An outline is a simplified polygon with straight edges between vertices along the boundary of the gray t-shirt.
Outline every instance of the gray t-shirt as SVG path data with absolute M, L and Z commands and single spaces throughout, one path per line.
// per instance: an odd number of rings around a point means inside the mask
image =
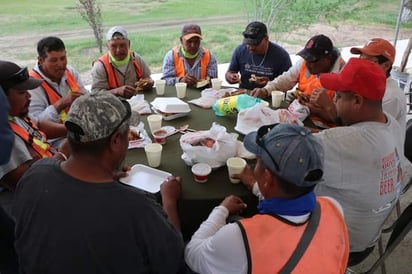
M 350 240 L 350 252 L 356 252 L 361 251 L 375 244 L 379 237 L 381 229 L 397 200 L 401 184 L 401 160 L 404 153 L 403 144 L 401 140 L 402 132 L 399 125 L 392 116 L 388 115 L 388 123 L 368 122 L 357 123 L 348 127 L 337 127 L 315 134 L 320 140 L 323 146 L 325 155 L 324 181 L 318 184 L 315 189 L 316 195 L 330 196 L 336 199 L 343 207 L 345 219 L 348 227 Z

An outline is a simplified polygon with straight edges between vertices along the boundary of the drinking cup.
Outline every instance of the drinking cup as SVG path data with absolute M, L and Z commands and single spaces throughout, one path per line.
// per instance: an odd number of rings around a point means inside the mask
M 272 105 L 274 108 L 278 108 L 280 107 L 282 102 L 284 99 L 284 93 L 281 91 L 272 91 L 271 93 L 272 101 Z
M 156 130 L 161 128 L 162 124 L 162 116 L 159 114 L 152 114 L 147 117 L 147 121 L 149 125 L 150 132 L 152 132 L 152 133 Z
M 246 165 L 246 161 L 243 159 L 239 157 L 230 157 L 226 162 L 228 169 L 228 173 L 230 181 L 235 184 L 240 182 L 240 179 L 237 179 L 231 177 L 235 174 L 241 174 L 243 171 Z
M 177 83 L 176 82 L 175 86 L 177 94 L 177 97 L 181 99 L 186 97 L 186 93 L 187 85 L 186 83 L 179 83 L 181 82 Z
M 221 80 L 217 78 L 213 78 L 212 80 L 211 78 L 212 89 L 216 90 L 220 90 L 221 88 L 221 86 L 222 80 Z
M 164 95 L 166 82 L 165 80 L 156 80 L 155 83 L 156 90 L 156 94 L 160 96 L 163 95 Z
M 162 146 L 161 144 L 155 143 L 148 143 L 150 144 L 146 144 L 144 148 L 149 166 L 153 167 L 157 167 L 159 166 L 161 162 Z

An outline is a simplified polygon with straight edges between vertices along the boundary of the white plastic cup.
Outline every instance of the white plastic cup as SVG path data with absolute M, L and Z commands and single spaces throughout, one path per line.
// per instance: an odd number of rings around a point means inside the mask
M 228 169 L 228 173 L 230 181 L 230 182 L 235 184 L 240 182 L 240 179 L 237 179 L 231 177 L 235 174 L 241 174 L 246 166 L 246 161 L 243 159 L 239 157 L 230 157 L 226 162 Z
M 144 148 L 149 166 L 153 167 L 157 167 L 160 166 L 161 160 L 162 149 L 162 145 L 157 143 L 148 143 L 150 144 L 146 144 Z
M 186 97 L 186 93 L 187 85 L 186 83 L 179 83 L 181 82 L 177 83 L 176 82 L 175 86 L 177 94 L 177 97 L 181 99 Z
M 152 114 L 147 117 L 147 121 L 149 125 L 150 131 L 152 133 L 156 130 L 160 129 L 162 125 L 162 116 L 159 114 Z
M 194 165 L 193 165 L 191 169 L 192 172 L 194 176 L 195 181 L 200 183 L 204 183 L 207 182 L 209 175 L 211 172 L 211 166 L 206 163 L 198 163 Z
M 160 95 L 164 95 L 166 82 L 167 81 L 163 80 L 158 79 L 160 80 L 155 80 L 156 94 L 162 96 Z
M 280 107 L 282 102 L 284 99 L 284 92 L 280 91 L 272 91 L 271 93 L 272 101 L 272 105 L 274 108 L 278 108 Z
M 212 89 L 216 90 L 220 90 L 221 88 L 221 86 L 222 80 L 221 80 L 217 78 L 213 78 L 212 80 L 211 78 Z

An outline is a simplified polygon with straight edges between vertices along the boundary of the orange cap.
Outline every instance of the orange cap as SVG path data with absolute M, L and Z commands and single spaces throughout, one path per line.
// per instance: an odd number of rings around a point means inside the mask
M 394 62 L 396 51 L 393 45 L 388 41 L 384 39 L 380 38 L 373 38 L 367 42 L 363 48 L 358 48 L 354 47 L 349 51 L 353 54 L 364 54 L 372 56 L 377 56 L 381 55 L 388 59 L 391 63 L 392 65 Z

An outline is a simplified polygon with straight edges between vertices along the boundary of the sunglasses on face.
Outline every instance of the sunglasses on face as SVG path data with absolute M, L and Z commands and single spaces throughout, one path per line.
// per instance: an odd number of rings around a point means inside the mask
M 279 167 L 277 163 L 272 156 L 266 147 L 264 141 L 264 136 L 269 132 L 276 126 L 280 124 L 279 123 L 275 123 L 275 124 L 263 126 L 258 129 L 256 137 L 256 144 L 260 147 L 267 153 L 274 165 L 277 171 L 278 169 L 279 171 Z

